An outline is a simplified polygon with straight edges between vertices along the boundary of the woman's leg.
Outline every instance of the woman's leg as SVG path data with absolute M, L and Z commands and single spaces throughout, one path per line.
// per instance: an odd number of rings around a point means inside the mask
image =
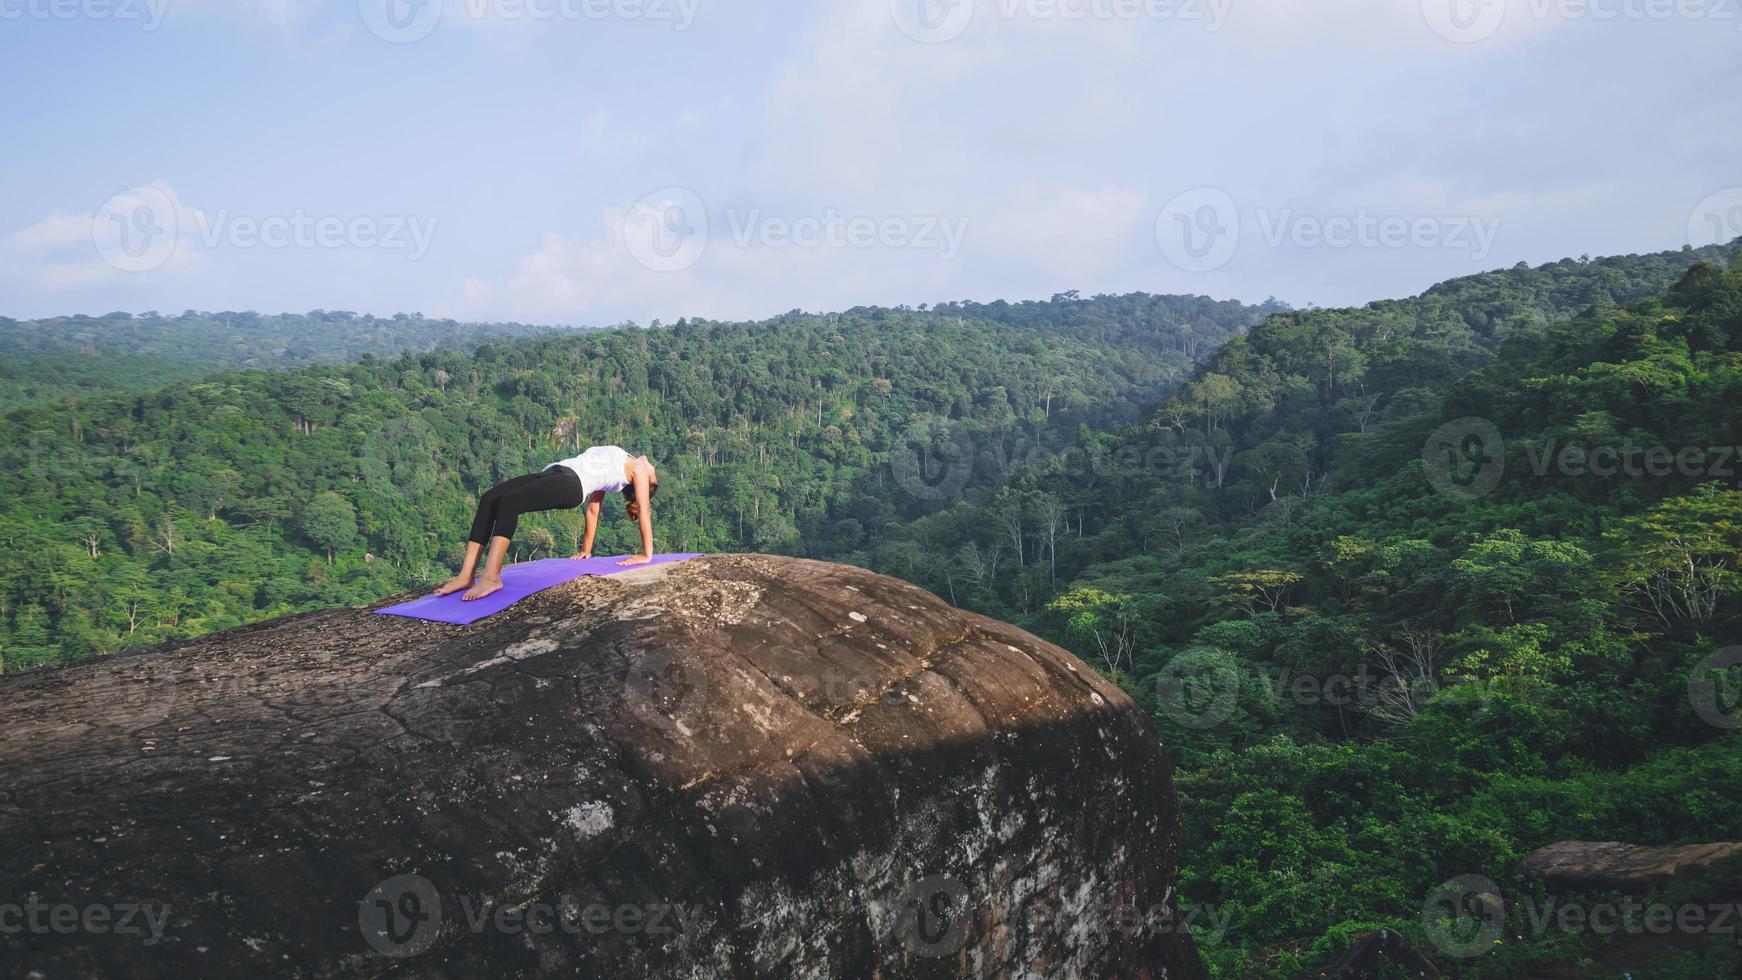
M 527 474 L 504 482 L 489 489 L 480 497 L 468 539 L 468 543 L 461 568 L 455 576 L 436 590 L 434 594 L 445 595 L 465 589 L 472 584 L 480 558 L 489 542 L 492 528 L 496 521 L 501 499 L 506 494 L 537 479 L 539 474 Z
M 503 482 L 486 491 L 480 498 L 468 540 L 481 548 L 487 546 L 494 527 L 499 520 L 502 500 L 535 483 L 542 474 L 527 474 Z M 504 536 L 512 537 L 512 528 Z
M 572 508 L 582 503 L 582 487 L 579 477 L 566 468 L 557 468 L 538 473 L 532 481 L 518 484 L 498 496 L 484 571 L 463 598 L 469 600 L 481 598 L 502 588 L 500 573 L 510 540 L 517 529 L 520 515 L 540 511 Z

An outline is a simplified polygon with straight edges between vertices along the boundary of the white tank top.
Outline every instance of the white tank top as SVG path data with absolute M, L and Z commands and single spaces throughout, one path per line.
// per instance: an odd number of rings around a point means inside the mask
M 625 477 L 625 465 L 630 455 L 618 446 L 595 446 L 574 457 L 551 464 L 546 469 L 561 466 L 569 468 L 578 475 L 582 483 L 584 499 L 597 492 L 613 493 L 621 490 L 629 484 Z

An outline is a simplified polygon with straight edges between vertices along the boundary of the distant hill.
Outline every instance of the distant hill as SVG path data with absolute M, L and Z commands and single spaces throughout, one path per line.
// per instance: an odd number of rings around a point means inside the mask
M 474 323 L 404 314 L 384 319 L 342 311 L 315 310 L 305 314 L 262 315 L 251 311 L 210 313 L 189 310 L 179 315 L 111 313 L 100 316 L 79 315 L 32 320 L 0 319 L 0 410 L 33 401 L 58 400 L 104 390 L 145 390 L 177 380 L 196 378 L 217 369 L 281 369 L 313 364 L 352 363 L 363 356 L 390 357 L 404 351 L 471 350 L 486 340 L 512 339 L 552 332 L 555 328 L 515 323 Z

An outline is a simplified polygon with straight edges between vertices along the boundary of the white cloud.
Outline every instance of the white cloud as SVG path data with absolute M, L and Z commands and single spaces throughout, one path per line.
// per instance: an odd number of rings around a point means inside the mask
M 82 289 L 146 276 L 179 277 L 195 276 L 205 268 L 197 233 L 206 218 L 196 209 L 186 204 L 168 184 L 158 181 L 121 192 L 85 215 L 58 208 L 41 220 L 0 238 L 3 277 L 15 286 L 27 285 L 52 291 Z M 134 244 L 136 261 L 131 261 L 123 245 Z M 123 227 L 137 214 L 141 228 Z M 158 238 L 156 245 L 147 246 L 145 234 Z
M 611 113 L 604 109 L 598 109 L 588 114 L 582 122 L 577 149 L 582 155 L 595 158 L 610 158 L 628 154 L 646 145 L 648 140 L 643 134 L 622 128 L 614 124 Z
M 24 254 L 39 254 L 78 245 L 90 245 L 92 233 L 91 215 L 77 215 L 57 210 L 41 221 L 19 230 L 8 237 L 7 244 Z
M 440 315 L 599 324 L 630 319 L 642 322 L 683 317 L 754 318 L 796 308 L 837 309 L 862 303 L 889 302 L 888 283 L 899 278 L 921 296 L 936 296 L 955 278 L 960 264 L 940 257 L 942 249 L 826 244 L 805 246 L 751 232 L 742 241 L 735 226 L 765 229 L 764 219 L 789 223 L 806 216 L 723 211 L 711 214 L 706 248 L 694 264 L 674 271 L 656 271 L 636 260 L 625 237 L 625 221 L 633 206 L 626 202 L 606 210 L 585 234 L 548 233 L 504 275 L 465 278 L 457 284 L 453 300 L 439 308 Z M 901 229 L 941 245 L 946 233 L 930 225 Z

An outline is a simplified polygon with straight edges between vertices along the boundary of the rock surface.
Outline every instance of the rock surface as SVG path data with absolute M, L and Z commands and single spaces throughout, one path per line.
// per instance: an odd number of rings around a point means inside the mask
M 1543 879 L 1552 887 L 1571 890 L 1614 889 L 1636 892 L 1706 869 L 1718 862 L 1742 855 L 1742 842 L 1726 842 L 1666 847 L 1652 847 L 1613 842 L 1564 841 L 1542 847 L 1530 853 L 1519 864 L 1520 873 Z
M 23 976 L 832 977 L 1023 976 L 1198 978 L 1204 972 L 1188 934 L 1171 925 L 1177 818 L 1168 762 L 1149 725 L 1127 697 L 1069 654 L 1013 627 L 954 609 L 912 585 L 847 567 L 765 556 L 717 556 L 558 586 L 472 627 L 447 627 L 346 608 L 290 617 L 94 663 L 0 679 L 0 903 L 0 972 Z

